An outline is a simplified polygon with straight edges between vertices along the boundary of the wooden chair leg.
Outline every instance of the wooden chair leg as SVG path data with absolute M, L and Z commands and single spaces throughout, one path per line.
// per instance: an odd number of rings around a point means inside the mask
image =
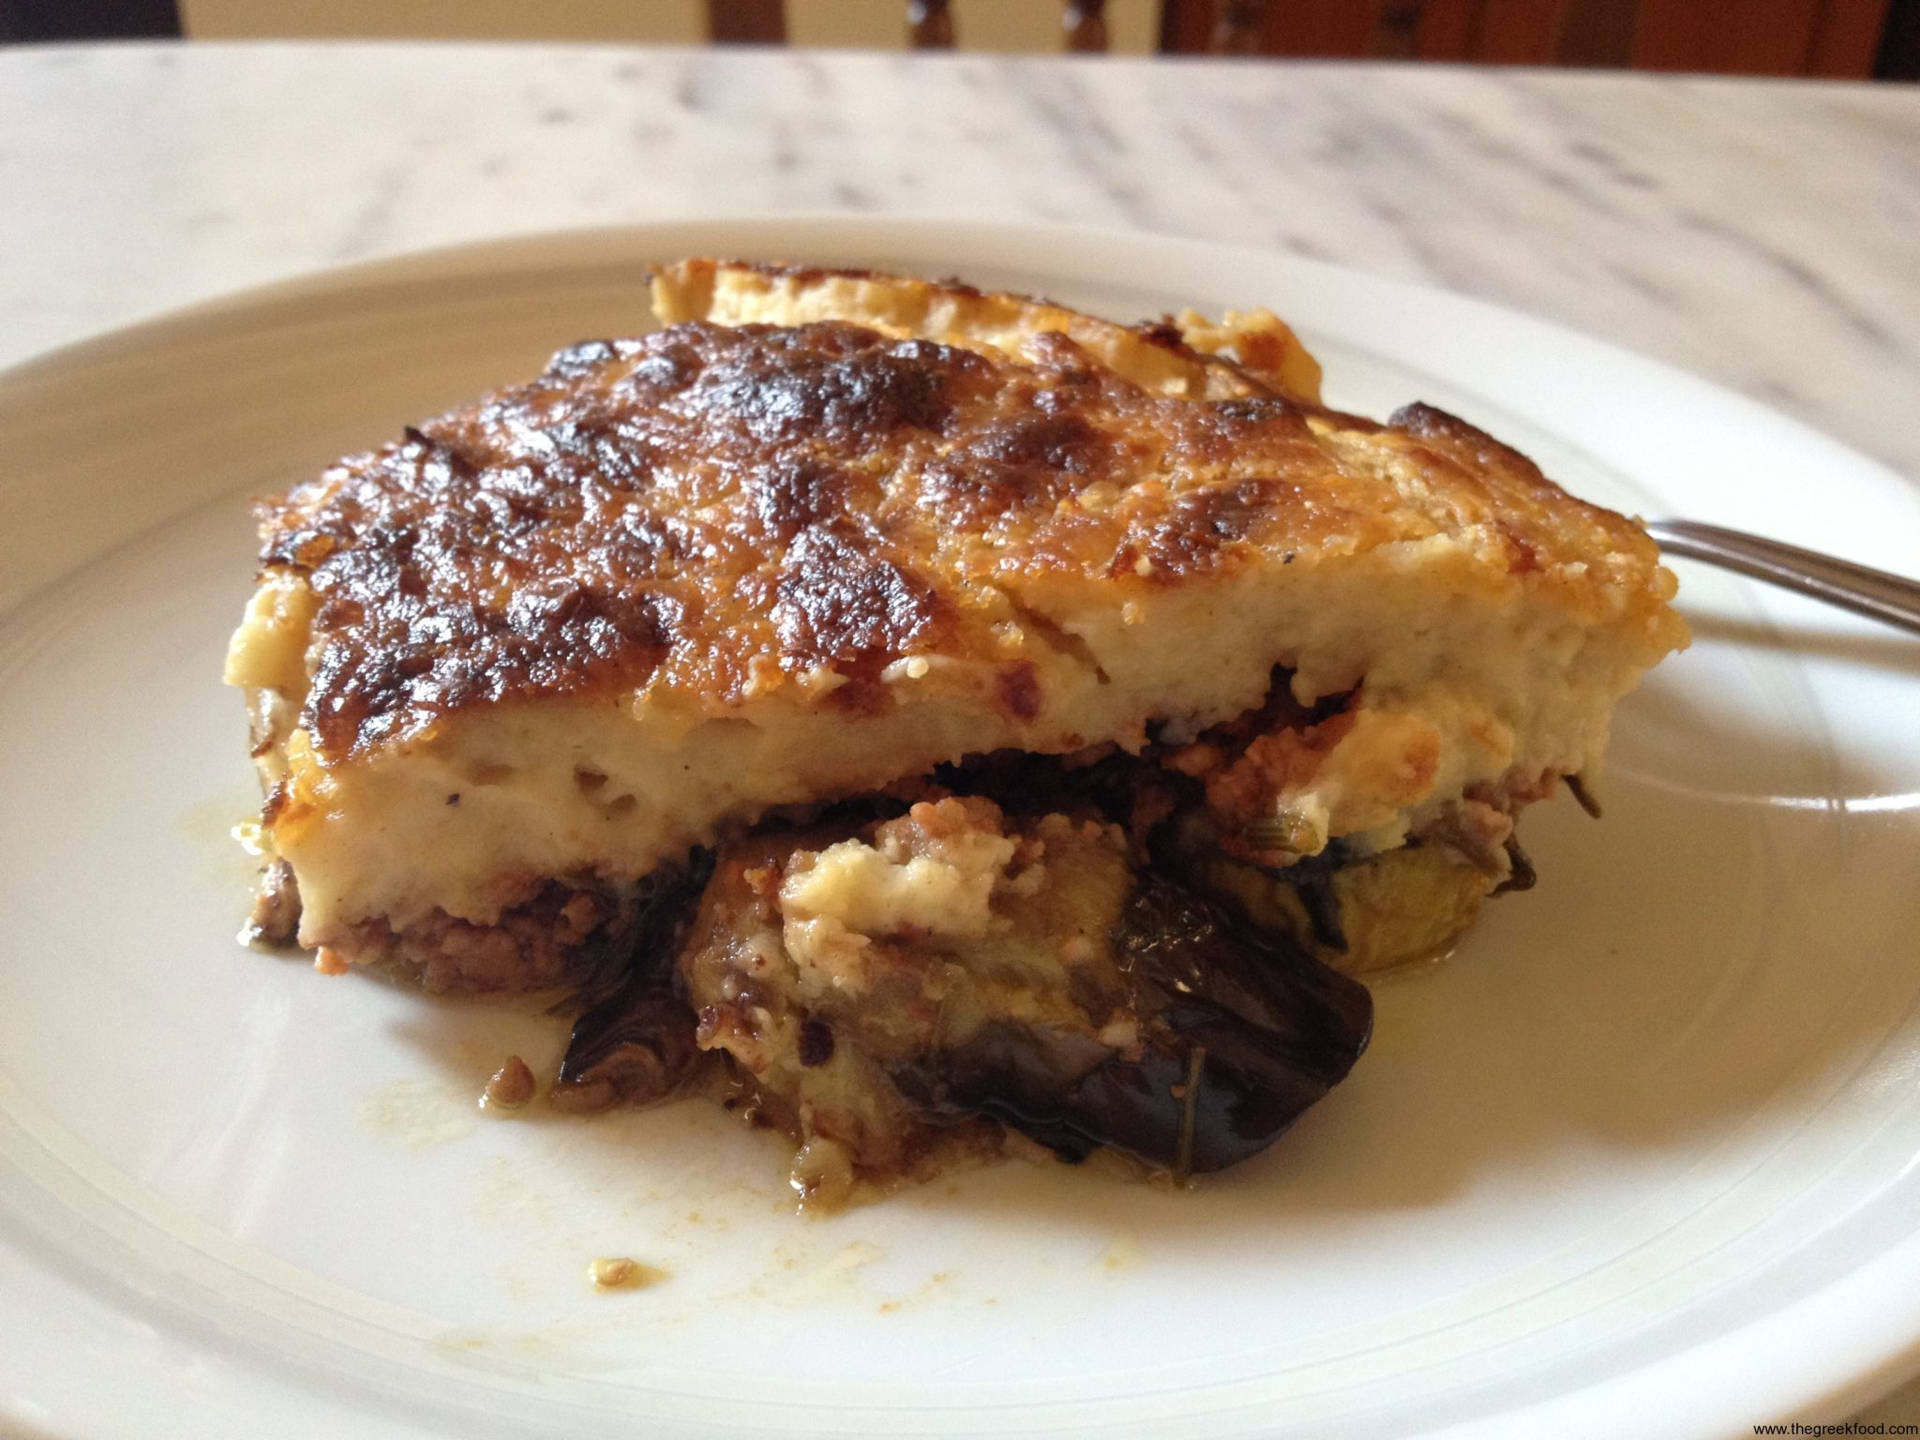
M 1065 47 L 1071 53 L 1103 53 L 1108 49 L 1109 39 L 1105 16 L 1106 0 L 1066 0 L 1064 13 Z
M 908 7 L 908 36 L 910 45 L 916 49 L 953 49 L 955 44 L 955 30 L 948 0 L 910 0 Z

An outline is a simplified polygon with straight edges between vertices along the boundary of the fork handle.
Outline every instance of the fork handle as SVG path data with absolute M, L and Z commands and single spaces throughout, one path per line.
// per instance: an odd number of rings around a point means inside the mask
M 1644 528 L 1667 553 L 1719 566 L 1916 633 L 1920 633 L 1920 582 L 1761 537 L 1694 521 L 1647 521 Z

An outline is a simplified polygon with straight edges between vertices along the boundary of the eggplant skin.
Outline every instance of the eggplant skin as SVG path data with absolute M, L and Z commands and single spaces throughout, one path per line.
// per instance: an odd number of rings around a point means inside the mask
M 692 1073 L 699 1058 L 696 1037 L 697 1016 L 683 1000 L 662 990 L 645 990 L 623 994 L 582 1015 L 560 1068 L 554 1093 L 562 1108 L 599 1109 L 611 1104 L 644 1105 L 669 1097 Z
M 574 1023 L 553 1093 L 561 1108 L 598 1109 L 613 1104 L 647 1104 L 667 1097 L 692 1073 L 699 1058 L 695 1040 L 696 1014 L 675 991 L 674 962 L 700 896 L 713 869 L 711 852 L 696 852 L 685 865 L 662 868 L 642 883 L 625 931 L 610 940 L 599 964 L 600 978 L 578 997 L 583 1008 Z
M 1113 942 L 1131 1009 L 1141 1020 L 1141 1041 L 1125 1051 L 1104 1047 L 1087 1034 L 1009 1020 L 991 1020 L 961 1043 L 895 1070 L 895 1084 L 933 1109 L 989 1115 L 1076 1162 L 1102 1145 L 1180 1174 L 1211 1172 L 1243 1161 L 1263 1150 L 1349 1073 L 1371 1038 L 1372 1002 L 1367 989 L 1279 939 L 1232 919 L 1171 880 L 1146 870 L 1113 931 Z

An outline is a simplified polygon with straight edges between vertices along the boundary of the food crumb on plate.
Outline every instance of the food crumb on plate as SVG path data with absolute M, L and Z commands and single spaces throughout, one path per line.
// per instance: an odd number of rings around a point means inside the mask
M 521 1109 L 534 1097 L 537 1087 L 535 1078 L 530 1068 L 519 1055 L 514 1054 L 489 1078 L 480 1101 L 481 1109 L 510 1111 Z
M 1115 1234 L 1100 1258 L 1100 1268 L 1109 1273 L 1123 1271 L 1137 1267 L 1145 1257 L 1136 1235 L 1123 1229 Z
M 666 1272 L 623 1256 L 595 1258 L 588 1267 L 589 1278 L 596 1290 L 635 1289 L 649 1287 L 667 1278 Z

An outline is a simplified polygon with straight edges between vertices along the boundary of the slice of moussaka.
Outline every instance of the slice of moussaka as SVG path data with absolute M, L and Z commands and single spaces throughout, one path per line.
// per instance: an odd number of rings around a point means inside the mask
M 656 1098 L 710 1057 L 747 1109 L 800 1141 L 803 1187 L 833 1193 L 1023 1134 L 1069 1157 L 1105 1146 L 1178 1171 L 1215 1168 L 1254 1152 L 1345 1073 L 1365 1044 L 1370 1008 L 1354 973 L 1445 951 L 1491 893 L 1531 878 L 1512 833 L 1520 808 L 1596 770 L 1615 701 L 1685 636 L 1654 546 L 1634 522 L 1566 495 L 1524 457 L 1448 413 L 1414 403 L 1381 424 L 1322 407 L 1317 364 L 1267 311 L 1122 326 L 1040 301 L 882 275 L 697 260 L 655 272 L 653 334 L 573 345 L 536 378 L 410 428 L 264 506 L 260 580 L 226 664 L 250 702 L 267 866 L 255 931 L 315 948 L 322 970 L 377 963 L 441 991 L 580 986 L 584 1008 L 555 1097 L 583 1106 Z

